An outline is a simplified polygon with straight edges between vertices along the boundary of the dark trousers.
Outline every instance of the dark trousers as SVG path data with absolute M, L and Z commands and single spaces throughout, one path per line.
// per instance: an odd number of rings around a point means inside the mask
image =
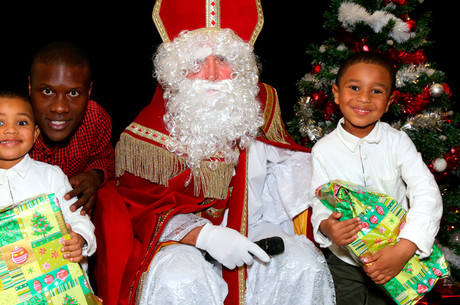
M 324 253 L 333 278 L 336 292 L 337 305 L 393 305 L 397 303 L 391 299 L 381 287 L 373 282 L 367 275 L 361 267 L 354 266 L 344 262 L 327 249 L 325 249 Z

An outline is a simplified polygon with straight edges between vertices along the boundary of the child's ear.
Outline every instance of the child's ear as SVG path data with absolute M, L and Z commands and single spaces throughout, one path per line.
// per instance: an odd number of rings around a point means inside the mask
M 339 87 L 335 84 L 332 85 L 332 90 L 334 97 L 334 101 L 338 106 L 339 104 Z
M 37 124 L 35 125 L 34 136 L 34 144 L 37 139 L 40 133 L 40 130 Z
M 394 101 L 395 96 L 395 92 L 393 92 L 390 96 L 388 100 L 387 105 L 385 111 L 386 112 L 388 111 L 390 106 Z

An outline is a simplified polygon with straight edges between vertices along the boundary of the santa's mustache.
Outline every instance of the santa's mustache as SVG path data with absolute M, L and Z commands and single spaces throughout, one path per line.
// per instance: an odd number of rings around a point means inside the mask
M 192 81 L 191 85 L 195 90 L 195 92 L 200 93 L 209 93 L 216 92 L 225 93 L 229 93 L 233 91 L 234 87 L 233 81 L 229 79 L 225 80 L 213 81 L 198 79 L 196 79 Z

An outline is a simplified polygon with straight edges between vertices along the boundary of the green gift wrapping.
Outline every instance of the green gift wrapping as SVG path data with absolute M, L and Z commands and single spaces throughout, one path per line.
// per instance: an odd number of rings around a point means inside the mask
M 53 304 L 91 305 L 103 303 L 94 294 L 85 273 L 79 264 L 70 262 L 64 258 L 61 250 L 63 240 L 70 239 L 58 201 L 53 194 L 41 194 L 37 196 L 12 205 L 0 210 L 0 305 Z
M 371 255 L 386 246 L 396 244 L 399 233 L 405 223 L 407 211 L 394 199 L 386 195 L 369 191 L 364 187 L 340 180 L 334 180 L 317 188 L 315 194 L 328 209 L 342 213 L 341 221 L 360 216 L 363 228 L 358 234 L 358 238 L 346 247 L 354 259 L 362 266 L 361 258 Z M 441 252 L 434 244 L 432 253 L 428 258 L 420 259 L 416 253 L 406 264 L 399 274 L 383 285 L 384 290 L 394 299 L 397 304 L 406 305 L 414 304 L 424 296 L 435 284 L 439 278 L 450 276 L 450 266 Z

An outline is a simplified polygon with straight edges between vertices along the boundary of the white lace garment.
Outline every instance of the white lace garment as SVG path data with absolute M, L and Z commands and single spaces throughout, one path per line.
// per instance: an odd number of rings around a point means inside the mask
M 309 206 L 308 197 L 308 190 L 310 182 L 311 164 L 310 154 L 277 148 L 255 140 L 249 148 L 249 166 L 248 179 L 249 183 L 248 236 L 251 240 L 255 241 L 272 236 L 281 236 L 285 244 L 285 251 L 281 254 L 272 257 L 269 263 L 265 264 L 256 259 L 253 265 L 248 268 L 247 286 L 245 304 L 308 304 L 323 305 L 335 304 L 335 298 L 333 281 L 322 253 L 304 236 L 293 235 L 292 218 Z M 223 304 L 228 291 L 227 285 L 221 276 L 221 264 L 211 264 L 205 260 L 202 252 L 195 247 L 181 244 L 175 244 L 164 248 L 155 256 L 137 292 L 139 305 L 168 304 Z M 191 214 L 183 214 L 172 217 L 162 234 L 161 241 L 173 240 L 178 241 L 194 228 L 204 225 L 208 221 Z

